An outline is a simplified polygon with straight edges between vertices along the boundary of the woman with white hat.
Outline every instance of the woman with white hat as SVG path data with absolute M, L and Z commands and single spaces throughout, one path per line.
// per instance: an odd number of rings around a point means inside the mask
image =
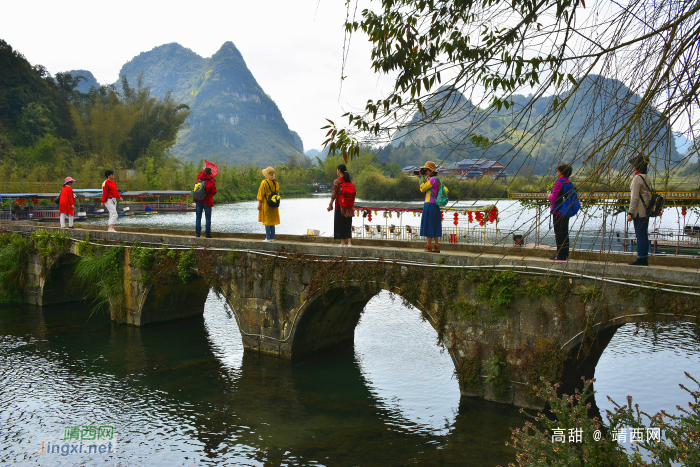
M 273 242 L 275 239 L 275 226 L 280 224 L 279 209 L 273 205 L 279 206 L 279 185 L 275 178 L 275 171 L 272 166 L 262 170 L 262 173 L 265 178 L 261 183 L 257 196 L 258 204 L 258 221 L 263 223 L 265 227 L 266 237 L 265 242 Z
M 68 218 L 69 224 L 68 228 L 73 229 L 75 198 L 74 193 L 72 189 L 72 185 L 75 180 L 69 176 L 65 178 L 63 186 L 60 193 L 59 203 L 60 221 L 60 227 L 65 229 L 65 219 Z

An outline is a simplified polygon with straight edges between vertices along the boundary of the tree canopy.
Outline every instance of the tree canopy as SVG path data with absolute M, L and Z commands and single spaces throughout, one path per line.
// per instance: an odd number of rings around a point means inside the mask
M 380 8 L 362 10 L 359 20 L 353 13 L 353 3 L 349 0 L 345 29 L 350 38 L 361 31 L 372 43 L 372 66 L 375 72 L 395 76 L 393 88 L 382 97 L 368 100 L 363 112 L 346 114 L 347 127 L 330 122 L 326 142 L 330 150 L 351 158 L 358 153 L 361 144 L 386 144 L 399 131 L 406 135 L 426 125 L 439 125 L 457 118 L 469 120 L 462 131 L 445 141 L 455 147 L 470 142 L 486 149 L 506 141 L 520 149 L 534 146 L 554 127 L 568 127 L 567 116 L 580 107 L 589 117 L 579 128 L 570 128 L 560 136 L 571 143 L 579 139 L 573 162 L 594 168 L 591 176 L 608 172 L 611 167 L 622 167 L 628 155 L 642 153 L 655 165 L 670 162 L 670 127 L 684 128 L 691 139 L 697 126 L 698 56 L 700 49 L 700 3 L 677 0 L 632 0 L 622 3 L 597 0 L 532 1 L 528 0 L 380 0 Z M 488 138 L 479 129 L 492 117 L 507 114 L 510 123 Z M 610 92 L 610 79 L 625 85 Z M 531 112 L 537 102 L 543 107 L 534 117 Z M 514 99 L 516 93 L 526 95 L 527 99 Z M 668 149 L 651 154 L 665 144 Z M 597 117 L 606 114 L 604 123 Z

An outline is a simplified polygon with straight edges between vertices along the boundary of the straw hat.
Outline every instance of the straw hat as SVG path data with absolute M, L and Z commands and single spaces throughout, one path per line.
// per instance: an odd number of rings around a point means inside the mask
M 431 161 L 427 161 L 424 166 L 421 167 L 421 169 L 428 169 L 432 172 L 436 172 L 436 165 L 435 163 Z
M 274 180 L 275 178 L 275 172 L 274 168 L 270 166 L 270 167 L 267 168 L 262 170 L 262 174 L 269 180 Z
M 64 184 L 71 182 L 75 182 L 76 180 L 69 176 L 65 178 Z

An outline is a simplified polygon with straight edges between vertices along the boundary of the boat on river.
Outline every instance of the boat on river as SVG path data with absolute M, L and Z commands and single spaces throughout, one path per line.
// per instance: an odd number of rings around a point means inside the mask
M 117 205 L 119 216 L 148 215 L 160 212 L 195 212 L 191 191 L 171 190 L 141 190 L 133 191 L 119 192 L 124 200 Z M 0 197 L 6 204 L 0 211 L 0 220 L 26 220 L 59 221 L 58 205 L 52 201 L 61 193 L 55 193 L 1 193 Z M 74 189 L 76 219 L 85 219 L 107 217 L 108 213 L 101 205 L 102 189 Z M 49 200 L 49 203 L 42 203 L 41 200 Z

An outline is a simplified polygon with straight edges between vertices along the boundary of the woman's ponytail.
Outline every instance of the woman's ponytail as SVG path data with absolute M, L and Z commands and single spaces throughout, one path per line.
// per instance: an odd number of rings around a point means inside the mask
M 341 172 L 343 180 L 347 183 L 351 183 L 351 178 L 349 173 L 345 164 L 340 164 L 337 166 L 337 170 Z

